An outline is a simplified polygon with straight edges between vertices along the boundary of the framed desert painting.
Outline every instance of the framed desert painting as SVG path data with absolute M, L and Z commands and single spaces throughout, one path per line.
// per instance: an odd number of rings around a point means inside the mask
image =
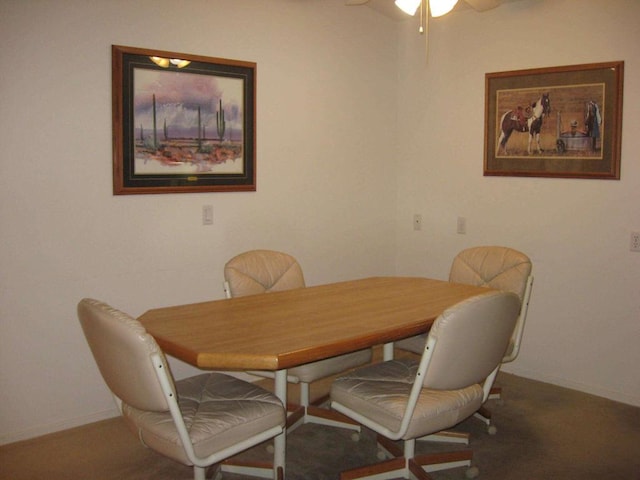
M 485 120 L 484 175 L 612 179 L 620 179 L 623 82 L 623 61 L 492 73 L 485 75 Z
M 249 62 L 113 45 L 112 50 L 113 153 L 113 187 L 115 195 L 128 194 L 243 191 L 256 191 L 255 143 L 256 101 L 256 63 Z

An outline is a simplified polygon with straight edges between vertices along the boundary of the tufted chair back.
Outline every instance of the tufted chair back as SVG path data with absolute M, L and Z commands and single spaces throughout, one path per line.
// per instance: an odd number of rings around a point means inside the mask
M 533 279 L 532 272 L 532 263 L 528 256 L 523 253 L 511 248 L 498 246 L 481 246 L 467 249 L 460 252 L 454 259 L 450 272 L 449 281 L 487 287 L 510 292 L 517 294 L 521 302 L 521 311 L 504 358 L 503 363 L 511 362 L 517 357 L 521 344 Z
M 169 407 L 150 356 L 156 354 L 168 372 L 168 365 L 162 352 L 154 339 L 150 336 L 139 322 L 130 316 L 102 302 L 92 299 L 84 299 L 77 305 L 78 315 L 82 328 L 100 371 L 111 392 L 125 404 L 141 410 L 159 412 L 168 411 Z
M 455 257 L 450 270 L 449 281 L 453 282 L 487 287 L 516 293 L 522 302 L 524 297 L 527 281 L 532 269 L 532 263 L 526 255 L 516 250 L 507 247 L 495 246 L 481 246 L 467 249 L 462 251 Z
M 224 268 L 225 288 L 227 297 L 238 297 L 275 291 L 280 291 L 305 287 L 305 283 L 302 269 L 294 257 L 282 252 L 267 250 L 251 250 L 238 255 L 227 262 Z

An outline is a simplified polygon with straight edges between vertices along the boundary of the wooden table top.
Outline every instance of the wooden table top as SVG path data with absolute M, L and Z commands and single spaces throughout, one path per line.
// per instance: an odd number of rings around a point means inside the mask
M 223 370 L 279 370 L 384 343 L 391 342 L 427 331 L 440 313 L 450 306 L 472 296 L 487 292 L 485 288 L 415 277 L 374 277 L 363 279 L 250 296 L 148 310 L 138 319 L 156 340 L 165 353 L 198 367 Z

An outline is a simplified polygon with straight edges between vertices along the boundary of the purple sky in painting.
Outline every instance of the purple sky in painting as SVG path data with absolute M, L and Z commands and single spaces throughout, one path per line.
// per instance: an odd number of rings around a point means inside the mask
M 157 127 L 161 128 L 165 121 L 169 130 L 175 135 L 193 135 L 197 130 L 198 121 L 196 113 L 200 106 L 202 124 L 212 136 L 216 130 L 216 113 L 219 107 L 219 100 L 222 100 L 228 132 L 233 130 L 235 138 L 240 134 L 242 127 L 242 111 L 240 102 L 242 98 L 242 83 L 241 79 L 174 71 L 164 71 L 136 69 L 134 80 L 134 128 L 138 129 L 142 125 L 145 131 L 151 129 L 153 124 L 152 115 L 153 96 L 155 93 Z

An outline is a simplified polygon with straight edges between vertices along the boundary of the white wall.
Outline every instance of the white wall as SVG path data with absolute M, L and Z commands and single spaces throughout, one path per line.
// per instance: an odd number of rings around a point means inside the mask
M 522 355 L 509 370 L 640 405 L 637 366 L 639 255 L 628 252 L 629 230 L 640 230 L 637 119 L 638 107 L 638 3 L 633 0 L 600 1 L 524 0 L 484 14 L 463 11 L 433 22 L 429 60 L 425 68 L 422 41 L 410 24 L 397 24 L 365 7 L 343 7 L 341 0 L 196 0 L 24 1 L 12 0 L 0 3 L 0 114 L 0 406 L 0 444 L 114 415 L 113 405 L 93 362 L 75 316 L 75 303 L 85 295 L 101 298 L 134 315 L 156 306 L 222 297 L 221 278 L 224 261 L 241 250 L 261 247 L 288 250 L 300 259 L 310 284 L 377 274 L 414 274 L 445 278 L 452 257 L 463 247 L 483 243 L 503 243 L 528 252 L 535 264 L 536 283 Z M 254 61 L 258 63 L 258 192 L 247 193 L 111 196 L 111 43 Z M 482 177 L 484 78 L 486 72 L 622 59 L 626 61 L 622 175 L 621 181 L 496 178 Z M 201 226 L 201 206 L 214 205 L 215 226 Z M 468 235 L 455 235 L 456 216 L 467 216 Z M 424 215 L 423 232 L 410 229 L 414 212 Z M 533 41 L 517 35 L 534 28 L 540 31 Z M 191 369 L 176 365 L 179 377 Z M 503 47 L 505 38 L 516 46 Z
M 76 319 L 75 306 L 82 297 L 94 296 L 136 316 L 155 306 L 222 298 L 222 269 L 226 259 L 248 248 L 275 248 L 293 253 L 301 262 L 309 284 L 394 272 L 394 254 L 396 99 L 396 28 L 392 21 L 368 9 L 350 9 L 335 1 L 266 0 L 170 0 L 48 1 L 19 0 L 0 3 L 0 92 L 0 246 L 0 444 L 112 415 L 114 406 L 98 373 Z M 112 196 L 111 153 L 111 44 L 128 45 L 257 62 L 257 192 L 123 196 Z M 201 226 L 201 208 L 213 204 L 215 225 Z M 178 365 L 178 375 L 189 370 Z
M 397 214 L 398 224 L 398 273 L 446 278 L 452 257 L 462 248 L 484 244 L 504 244 L 521 250 L 533 258 L 535 281 L 521 356 L 504 370 L 589 392 L 640 406 L 640 347 L 640 254 L 629 252 L 630 232 L 640 230 L 640 176 L 638 122 L 640 99 L 640 30 L 640 2 L 633 0 L 597 1 L 523 0 L 480 14 L 470 10 L 432 21 L 428 62 L 425 68 L 423 45 L 412 24 L 404 26 L 400 58 L 400 152 Z M 612 61 L 625 60 L 621 181 L 597 180 L 483 177 L 484 99 L 485 73 L 532 68 Z M 415 233 L 410 225 L 414 212 L 424 215 L 423 231 Z M 457 216 L 467 217 L 467 235 L 456 234 Z

